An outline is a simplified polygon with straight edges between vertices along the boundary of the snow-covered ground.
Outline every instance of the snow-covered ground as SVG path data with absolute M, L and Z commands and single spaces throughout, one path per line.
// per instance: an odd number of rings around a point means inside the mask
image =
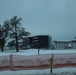
M 8 75 L 6 74 L 11 75 L 50 75 L 51 73 L 50 74 L 50 69 L 44 69 L 42 70 L 27 70 L 15 71 L 9 71 L 11 70 L 5 71 L 0 71 L 0 75 Z M 61 69 L 53 69 L 53 75 L 76 75 L 76 68 L 68 68 L 70 69 L 66 68 L 61 68 L 63 69 L 59 68 Z
M 11 75 L 50 75 L 50 69 L 44 69 L 40 70 L 26 70 L 12 71 L 8 70 L 4 71 L 0 71 L 0 75 L 8 75 L 6 74 Z M 31 49 L 27 50 L 19 50 L 19 52 L 16 52 L 16 50 L 9 50 L 2 52 L 0 52 L 0 56 L 11 55 L 9 54 L 19 55 L 23 55 L 27 56 L 34 55 L 38 55 L 38 51 L 37 49 Z M 76 75 L 76 68 L 61 68 L 57 69 L 53 69 L 53 71 L 54 75 Z M 59 53 L 57 54 L 61 53 L 59 54 L 64 53 L 76 53 L 76 50 L 75 49 L 71 50 L 72 49 L 68 50 L 40 50 L 40 53 L 39 54 L 50 54 L 54 53 L 52 54 Z
M 27 55 L 25 56 L 34 55 L 38 55 L 38 49 L 29 49 L 27 50 L 19 50 L 19 52 L 16 52 L 16 50 L 4 50 L 4 52 L 1 52 L 0 50 L 0 56 L 13 54 L 20 55 Z M 50 54 L 54 53 L 52 54 L 61 53 L 76 53 L 76 49 L 72 49 L 62 50 L 43 50 L 41 49 L 39 53 L 40 54 Z

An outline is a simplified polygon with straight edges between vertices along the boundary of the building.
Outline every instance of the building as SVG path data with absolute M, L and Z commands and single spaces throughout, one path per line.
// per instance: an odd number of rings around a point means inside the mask
M 26 37 L 24 38 L 23 39 L 23 49 L 29 49 L 31 47 L 30 44 L 31 39 L 30 38 L 32 37 Z
M 54 49 L 76 49 L 76 40 L 72 40 L 68 41 L 53 41 L 53 45 Z
M 51 42 L 52 38 L 48 35 L 36 35 L 38 36 L 27 37 L 23 39 L 23 48 L 28 48 L 41 49 L 47 49 L 51 48 Z
M 31 43 L 32 46 L 30 47 L 40 49 L 44 48 L 45 49 L 49 49 L 49 36 L 47 35 L 40 35 L 32 37 L 32 45 Z
M 23 38 L 23 46 L 22 44 L 23 49 L 32 49 L 30 48 L 37 49 L 61 49 L 59 50 L 64 49 L 76 49 L 76 40 L 75 39 L 73 40 L 59 41 L 55 41 L 57 40 L 52 41 L 52 37 L 51 37 L 48 35 L 38 35 L 36 36 L 31 36 Z
M 71 40 L 69 46 L 71 46 L 71 48 L 76 49 L 76 40 Z

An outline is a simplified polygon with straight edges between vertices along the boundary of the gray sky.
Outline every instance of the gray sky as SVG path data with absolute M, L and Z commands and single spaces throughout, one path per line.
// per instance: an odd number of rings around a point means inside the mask
M 16 15 L 19 17 L 23 18 L 22 22 L 23 28 L 24 26 L 26 30 L 32 33 L 31 34 L 31 35 L 35 35 L 44 34 L 51 35 L 53 39 L 60 40 L 68 40 L 66 39 L 70 40 L 69 39 L 71 40 L 75 35 L 76 37 L 76 0 L 0 0 L 0 24 L 4 24 L 2 23 L 6 20 L 10 20 L 9 19 Z

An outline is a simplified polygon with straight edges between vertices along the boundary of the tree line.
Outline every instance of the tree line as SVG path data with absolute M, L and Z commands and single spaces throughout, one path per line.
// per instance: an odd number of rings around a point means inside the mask
M 22 18 L 18 18 L 18 16 L 12 16 L 14 17 L 9 20 L 4 21 L 3 25 L 0 25 L 0 41 L 2 41 L 0 44 L 1 47 L 2 45 L 2 51 L 3 53 L 3 48 L 6 42 L 10 39 L 15 39 L 15 44 L 17 53 L 19 51 L 18 48 L 18 40 L 23 39 L 23 36 L 27 36 L 31 34 L 30 33 L 26 31 L 24 27 L 23 28 L 21 22 Z M 12 42 L 12 41 L 11 40 L 11 42 Z

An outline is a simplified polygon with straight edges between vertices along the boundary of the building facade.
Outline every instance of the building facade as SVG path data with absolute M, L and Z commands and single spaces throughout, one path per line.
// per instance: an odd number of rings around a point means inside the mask
M 48 35 L 38 35 L 36 36 L 28 37 L 23 39 L 23 48 L 28 48 L 41 49 L 47 49 L 51 48 L 51 42 L 52 38 Z
M 45 49 L 49 49 L 50 47 L 50 41 L 49 43 L 50 39 L 48 38 L 51 38 L 47 35 L 40 35 L 32 37 L 31 49 L 32 48 L 43 49 L 41 48 Z
M 55 49 L 76 49 L 76 40 L 73 40 L 69 41 L 53 41 L 54 50 Z
M 30 37 L 26 37 L 24 38 L 23 39 L 23 49 L 29 49 L 31 47 L 30 44 Z

